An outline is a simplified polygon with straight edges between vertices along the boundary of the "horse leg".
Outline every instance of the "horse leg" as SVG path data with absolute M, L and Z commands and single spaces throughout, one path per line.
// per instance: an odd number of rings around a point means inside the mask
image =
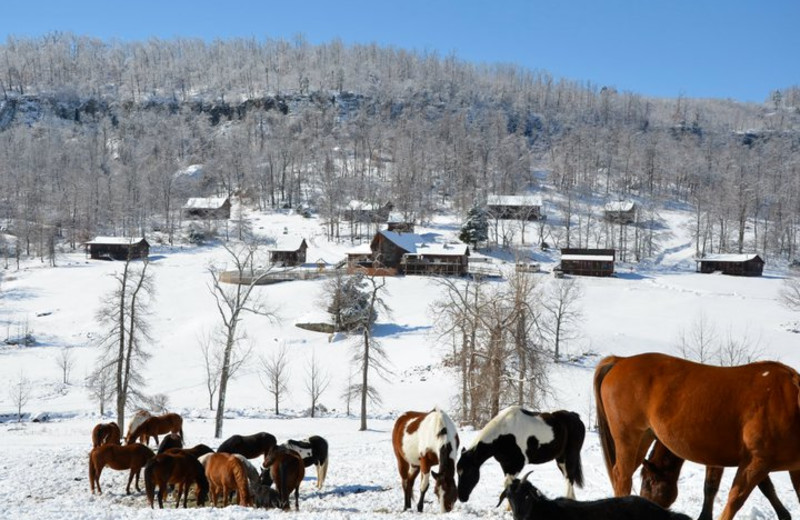
M 616 461 L 612 469 L 612 485 L 614 489 L 614 495 L 618 497 L 630 495 L 632 487 L 632 478 L 633 474 L 645 458 L 650 445 L 655 438 L 652 432 L 648 430 L 642 431 L 634 431 L 630 430 L 621 435 L 616 438 L 617 456 Z
M 158 496 L 159 509 L 163 509 L 163 502 L 166 497 L 167 489 L 167 483 L 163 482 L 162 481 L 159 485 Z
M 405 480 L 405 499 L 404 510 L 411 508 L 411 502 L 413 498 L 413 487 L 418 474 L 420 470 L 419 467 L 409 466 L 407 474 Z
M 729 493 L 727 502 L 718 520 L 733 520 L 734 516 L 742 506 L 756 485 L 766 478 L 768 474 L 757 461 L 751 461 L 743 465 L 740 465 L 735 476 Z
M 424 498 L 427 491 L 429 487 L 430 475 L 431 468 L 425 461 L 424 457 L 421 461 L 422 465 L 421 469 L 420 496 L 417 505 L 417 509 L 419 513 L 423 511 Z
M 409 494 L 409 485 L 408 481 L 411 469 L 409 464 L 402 456 L 398 455 L 397 457 L 398 471 L 400 475 L 404 496 L 404 511 L 411 508 L 411 498 Z
M 713 520 L 713 508 L 715 498 L 718 492 L 724 469 L 723 467 L 707 466 L 704 484 L 704 498 L 701 513 L 697 520 Z
M 790 478 L 798 500 L 800 500 L 800 470 L 789 471 Z
M 138 477 L 138 473 L 135 471 L 133 467 L 132 467 L 130 471 L 128 482 L 126 488 L 126 494 L 130 494 L 130 486 L 134 479 L 134 476 Z M 138 479 L 137 477 L 136 487 L 137 491 L 139 491 L 138 484 Z
M 564 457 L 560 457 L 556 459 L 556 461 L 559 469 L 564 477 L 566 482 L 566 486 L 565 497 L 569 499 L 575 499 L 574 486 L 572 481 L 568 475 L 566 463 Z
M 295 502 L 296 510 L 299 510 L 299 483 L 297 487 L 295 487 Z
M 767 498 L 775 511 L 779 520 L 790 520 L 791 516 L 777 496 L 774 486 L 770 478 L 767 477 L 759 483 L 758 486 L 763 495 Z M 794 486 L 794 479 L 793 484 Z

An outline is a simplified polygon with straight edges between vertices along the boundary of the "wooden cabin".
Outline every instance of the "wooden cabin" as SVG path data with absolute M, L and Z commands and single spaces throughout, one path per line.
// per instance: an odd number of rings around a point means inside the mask
M 591 276 L 612 276 L 614 272 L 615 253 L 615 249 L 591 249 L 569 248 L 562 248 L 560 270 L 564 274 Z
M 696 258 L 697 266 L 697 271 L 701 273 L 709 273 L 720 272 L 727 275 L 746 276 L 762 276 L 765 262 L 756 254 L 718 254 L 714 255 L 707 255 L 701 258 Z
M 118 260 L 137 259 L 146 259 L 149 254 L 149 244 L 144 237 L 139 238 L 121 237 L 107 237 L 99 236 L 94 239 L 85 243 L 87 255 L 92 259 Z
M 189 198 L 187 202 L 182 209 L 182 216 L 186 219 L 215 220 L 230 218 L 231 208 L 230 198 L 224 197 L 212 197 L 210 198 Z
M 276 247 L 269 249 L 269 260 L 271 264 L 285 267 L 303 265 L 306 261 L 306 255 L 308 246 L 304 238 L 294 237 L 283 237 L 277 241 Z
M 352 272 L 358 269 L 364 269 L 373 274 L 409 274 L 432 275 L 463 275 L 467 273 L 468 267 L 469 247 L 464 244 L 446 244 L 425 242 L 419 235 L 382 230 L 374 236 L 368 248 L 364 245 L 347 252 L 348 271 Z
M 406 218 L 400 213 L 393 212 L 389 214 L 387 222 L 387 230 L 402 233 L 414 233 L 415 229 L 415 225 L 413 219 Z
M 614 201 L 605 204 L 603 211 L 603 216 L 606 221 L 623 224 L 629 224 L 635 221 L 636 204 L 632 201 Z
M 533 221 L 542 220 L 546 218 L 542 211 L 542 202 L 540 198 L 526 195 L 488 195 L 486 207 L 488 213 L 492 218 L 504 220 L 520 220 Z

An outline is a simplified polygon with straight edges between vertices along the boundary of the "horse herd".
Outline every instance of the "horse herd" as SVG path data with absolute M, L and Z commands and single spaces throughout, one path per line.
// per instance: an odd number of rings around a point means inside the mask
M 145 490 L 149 505 L 153 508 L 156 500 L 161 508 L 169 490 L 175 489 L 176 505 L 187 507 L 190 488 L 194 485 L 197 505 L 202 507 L 208 499 L 217 507 L 221 498 L 223 507 L 228 505 L 234 495 L 238 504 L 244 506 L 290 509 L 290 494 L 294 491 L 295 509 L 299 509 L 299 487 L 305 475 L 305 467 L 315 464 L 317 471 L 317 485 L 320 489 L 324 483 L 328 465 L 328 445 L 324 438 L 314 435 L 303 441 L 289 440 L 280 446 L 272 434 L 261 432 L 250 435 L 234 435 L 220 444 L 216 451 L 203 443 L 190 448 L 183 448 L 183 420 L 178 414 L 170 413 L 154 417 L 148 411 L 140 410 L 133 416 L 123 445 L 119 427 L 115 422 L 97 424 L 92 431 L 93 448 L 89 457 L 89 478 L 91 491 L 101 493 L 100 476 L 105 467 L 117 470 L 130 470 L 125 493 L 130 494 L 131 482 L 139 492 L 140 473 L 144 470 Z M 263 456 L 260 473 L 249 460 Z M 154 452 L 148 446 L 151 438 L 159 448 Z M 165 436 L 159 444 L 159 434 Z
M 414 481 L 421 472 L 420 495 L 415 508 L 421 512 L 432 475 L 441 512 L 451 511 L 457 499 L 465 503 L 480 479 L 480 466 L 490 458 L 497 460 L 506 478 L 501 500 L 508 499 L 515 520 L 538 518 L 565 520 L 575 518 L 688 519 L 667 509 L 677 499 L 679 474 L 685 459 L 707 466 L 703 508 L 699 520 L 711 520 L 713 503 L 725 466 L 738 468 L 720 520 L 732 520 L 756 485 L 769 500 L 780 520 L 790 520 L 790 515 L 778 498 L 768 473 L 788 470 L 796 495 L 800 496 L 800 373 L 778 362 L 760 362 L 734 367 L 715 367 L 652 352 L 628 357 L 611 356 L 601 360 L 594 372 L 594 388 L 600 442 L 615 498 L 584 502 L 575 501 L 574 486 L 583 486 L 581 455 L 586 429 L 578 414 L 569 411 L 533 412 L 515 405 L 505 409 L 487 423 L 468 447 L 461 448 L 456 427 L 445 411 L 405 412 L 394 423 L 392 442 L 404 496 L 404 510 L 412 507 Z M 316 464 L 318 489 L 323 485 L 328 463 L 327 442 L 319 436 L 278 445 L 274 436 L 264 432 L 248 436 L 235 435 L 221 444 L 216 452 L 204 445 L 183 449 L 182 419 L 174 413 L 158 417 L 134 417 L 123 446 L 116 423 L 96 425 L 89 467 L 91 489 L 100 492 L 99 479 L 103 466 L 130 470 L 127 493 L 134 478 L 137 491 L 140 470 L 144 468 L 147 497 L 152 508 L 157 486 L 159 507 L 170 485 L 178 488 L 176 507 L 187 502 L 188 488 L 196 484 L 198 505 L 203 505 L 208 494 L 216 507 L 220 496 L 226 506 L 235 492 L 239 504 L 289 509 L 289 493 L 294 492 L 296 510 L 299 506 L 299 488 L 306 466 Z M 530 483 L 516 478 L 526 464 L 539 464 L 554 460 L 566 482 L 565 499 L 548 500 Z M 642 465 L 640 497 L 630 497 L 633 473 Z M 145 444 L 167 433 L 156 455 Z M 247 460 L 263 456 L 261 473 Z

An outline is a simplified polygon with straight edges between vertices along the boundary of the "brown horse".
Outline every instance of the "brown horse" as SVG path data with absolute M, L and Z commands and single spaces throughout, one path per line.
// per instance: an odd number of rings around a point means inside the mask
M 114 422 L 107 423 L 100 423 L 95 426 L 92 431 L 92 442 L 94 448 L 105 444 L 114 444 L 118 445 L 121 444 L 121 432 L 119 426 Z
M 275 435 L 265 432 L 261 432 L 250 435 L 233 435 L 221 443 L 216 452 L 225 453 L 238 454 L 242 455 L 248 459 L 252 459 L 263 455 L 265 462 L 269 452 L 276 446 L 277 442 Z
M 678 493 L 677 483 L 682 466 L 685 461 L 674 454 L 660 442 L 656 440 L 650 453 L 643 463 L 641 473 L 641 486 L 640 495 L 665 508 L 669 507 L 676 500 Z M 704 488 L 704 498 L 702 511 L 697 520 L 712 520 L 714 500 L 718 491 L 724 468 L 707 466 Z M 775 510 L 779 520 L 791 520 L 790 515 L 778 498 L 771 480 L 768 476 L 758 484 L 759 489 L 767 498 Z
M 163 501 L 166 496 L 169 485 L 177 485 L 177 493 L 176 508 L 178 508 L 183 496 L 183 504 L 186 509 L 189 491 L 192 484 L 196 484 L 197 507 L 203 506 L 208 496 L 209 485 L 203 465 L 194 457 L 187 453 L 176 452 L 158 454 L 145 465 L 144 474 L 146 493 L 150 507 L 154 508 L 155 489 L 158 485 L 158 506 L 163 509 Z
M 425 494 L 429 486 L 429 480 L 431 473 L 435 480 L 435 493 L 439 499 L 441 512 L 450 512 L 458 496 L 458 490 L 455 479 L 456 463 L 458 456 L 459 440 L 455 425 L 446 413 L 437 408 L 429 412 L 408 411 L 399 417 L 394 424 L 392 438 L 393 446 L 404 492 L 404 510 L 411 508 L 414 482 L 417 476 L 421 471 L 420 493 L 417 510 L 422 512 Z M 432 467 L 438 465 L 439 472 L 432 471 Z
M 202 455 L 214 453 L 214 450 L 208 446 L 204 444 L 198 444 L 191 448 L 180 448 L 174 447 L 169 449 L 164 452 L 169 453 L 184 453 L 190 455 L 198 460 Z
M 140 409 L 134 413 L 129 422 L 127 432 L 125 437 L 126 443 L 135 442 L 140 442 L 145 445 L 149 445 L 149 437 L 144 435 L 138 439 L 131 436 L 132 432 L 148 418 L 152 417 L 152 414 L 148 411 Z
M 301 456 L 293 450 L 282 447 L 275 447 L 264 462 L 264 467 L 268 469 L 271 480 L 274 482 L 279 498 L 280 509 L 290 510 L 290 496 L 293 489 L 295 500 L 295 508 L 299 511 L 299 488 L 305 476 L 305 465 Z
M 678 457 L 708 466 L 737 466 L 737 471 L 720 520 L 731 520 L 754 488 L 773 471 L 788 470 L 796 492 L 800 492 L 800 374 L 788 366 L 775 362 L 759 362 L 737 367 L 719 367 L 704 365 L 662 354 L 650 353 L 625 358 L 612 356 L 601 360 L 595 371 L 594 382 L 599 432 L 607 468 L 616 496 L 630 495 L 633 473 L 642 462 L 652 441 L 657 438 Z
M 158 435 L 169 433 L 178 433 L 183 440 L 183 434 L 182 425 L 183 421 L 181 416 L 175 413 L 168 413 L 160 416 L 152 416 L 146 419 L 137 427 L 131 431 L 126 439 L 126 443 L 130 443 L 139 438 L 144 437 L 147 443 L 150 437 L 154 437 L 157 446 L 159 443 Z
M 235 455 L 227 453 L 214 453 L 205 456 L 205 470 L 210 486 L 211 500 L 216 508 L 219 495 L 222 494 L 224 507 L 228 505 L 230 492 L 236 491 L 240 506 L 253 506 L 246 466 Z
M 98 446 L 91 451 L 89 458 L 89 474 L 91 490 L 94 494 L 96 484 L 98 493 L 102 493 L 99 481 L 103 468 L 107 466 L 115 470 L 124 470 L 129 469 L 130 473 L 125 493 L 130 494 L 130 485 L 135 475 L 135 489 L 140 492 L 139 479 L 140 472 L 147 462 L 156 455 L 147 446 L 137 443 L 122 446 L 111 444 Z

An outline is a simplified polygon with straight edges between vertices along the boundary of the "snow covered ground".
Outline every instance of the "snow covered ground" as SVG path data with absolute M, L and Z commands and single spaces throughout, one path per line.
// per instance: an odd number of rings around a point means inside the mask
M 393 418 L 406 410 L 449 409 L 457 389 L 454 375 L 440 363 L 447 346 L 436 337 L 429 308 L 441 290 L 431 278 L 409 276 L 388 279 L 388 302 L 393 315 L 379 317 L 376 331 L 392 365 L 388 381 L 375 380 L 384 402 L 371 410 L 368 432 L 358 432 L 358 419 L 346 416 L 340 395 L 348 377 L 350 339 L 301 330 L 294 323 L 320 320 L 325 314 L 319 302 L 322 282 L 315 280 L 289 282 L 258 288 L 258 296 L 276 311 L 276 321 L 249 315 L 243 325 L 256 357 L 286 345 L 292 353 L 292 382 L 280 416 L 273 415 L 270 397 L 260 382 L 255 358 L 230 385 L 224 436 L 269 431 L 282 440 L 322 434 L 330 443 L 331 465 L 324 490 L 315 490 L 313 469 L 302 486 L 299 518 L 393 518 L 402 516 L 402 493 L 390 441 Z M 124 495 L 127 473 L 106 469 L 102 474 L 103 496 L 90 495 L 87 463 L 92 425 L 114 418 L 100 416 L 82 384 L 99 354 L 93 342 L 100 332 L 95 316 L 101 298 L 111 290 L 119 263 L 87 260 L 82 253 L 59 256 L 57 269 L 35 261 L 27 262 L 22 270 L 6 269 L 0 287 L 0 323 L 4 337 L 28 330 L 38 342 L 32 347 L 0 345 L 0 375 L 8 388 L 23 375 L 36 383 L 24 411 L 31 415 L 46 413 L 51 418 L 44 422 L 13 422 L 14 405 L 5 388 L 0 389 L 0 444 L 5 455 L 0 463 L 0 517 L 7 518 L 255 518 L 276 517 L 286 513 L 242 508 L 150 511 L 143 494 Z M 567 408 L 580 413 L 587 425 L 593 421 L 591 379 L 594 365 L 603 355 L 658 351 L 676 354 L 679 332 L 689 330 L 700 316 L 713 324 L 720 336 L 746 337 L 768 357 L 800 368 L 800 337 L 789 329 L 799 319 L 777 301 L 784 274 L 767 268 L 764 277 L 750 278 L 695 274 L 690 241 L 676 231 L 658 261 L 641 266 L 618 265 L 616 278 L 584 279 L 582 338 L 567 346 L 566 354 L 581 360 L 554 365 L 549 376 L 554 389 L 549 409 Z M 148 393 L 168 395 L 170 409 L 184 415 L 187 444 L 220 444 L 213 436 L 213 412 L 209 411 L 199 344 L 219 319 L 209 287 L 208 265 L 224 261 L 226 253 L 220 246 L 170 247 L 155 245 L 150 252 L 157 289 L 146 373 Z M 254 215 L 254 231 L 268 235 L 299 234 L 309 241 L 308 261 L 335 264 L 353 244 L 328 243 L 318 220 L 285 213 Z M 483 468 L 480 482 L 467 504 L 457 503 L 451 518 L 511 518 L 510 513 L 495 506 L 503 482 L 499 466 L 491 460 Z M 583 452 L 586 487 L 576 491 L 581 500 L 612 495 L 595 431 L 588 432 Z M 317 420 L 305 417 L 309 401 L 304 389 L 305 369 L 313 353 L 331 374 L 331 385 L 320 401 L 330 412 Z M 696 517 L 702 501 L 703 467 L 688 463 L 682 473 L 676 509 Z M 552 497 L 564 494 L 564 483 L 554 463 L 533 467 L 532 481 Z M 755 491 L 736 518 L 755 519 L 775 517 L 765 498 Z M 795 516 L 800 518 L 800 508 L 786 474 L 773 475 L 780 498 Z M 69 384 L 63 384 L 56 358 L 64 348 L 72 349 L 76 364 Z M 457 227 L 452 220 L 443 219 L 420 231 L 452 238 Z M 729 469 L 717 500 L 716 512 L 723 506 L 733 472 Z M 439 514 L 435 498 L 430 490 L 425 515 Z M 536 252 L 546 272 L 557 259 Z M 468 444 L 476 432 L 461 430 L 462 443 Z M 548 273 L 541 274 L 543 284 L 552 281 Z M 682 215 L 674 214 L 675 230 Z

